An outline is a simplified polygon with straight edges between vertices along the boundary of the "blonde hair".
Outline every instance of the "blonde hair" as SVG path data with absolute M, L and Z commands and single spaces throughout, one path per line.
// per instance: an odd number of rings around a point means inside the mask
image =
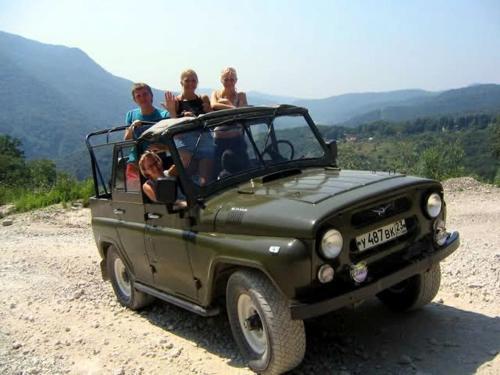
M 153 159 L 157 165 L 162 165 L 162 161 L 160 157 L 155 153 L 151 151 L 146 151 L 141 157 L 139 161 L 139 167 L 140 171 L 145 177 L 149 178 L 145 171 L 144 164 L 147 159 Z
M 135 101 L 135 91 L 141 89 L 147 89 L 149 93 L 153 96 L 153 93 L 151 87 L 144 83 L 140 82 L 138 83 L 133 83 L 131 91 L 132 97 Z
M 232 75 L 235 79 L 236 81 L 237 79 L 237 73 L 235 69 L 236 68 L 230 67 L 226 67 L 221 71 L 221 75 L 220 77 L 222 80 L 225 76 L 230 75 Z
M 198 77 L 196 73 L 193 69 L 187 69 L 182 72 L 180 77 L 181 83 L 182 81 L 182 80 L 190 76 L 193 76 L 195 79 L 197 83 L 198 81 Z

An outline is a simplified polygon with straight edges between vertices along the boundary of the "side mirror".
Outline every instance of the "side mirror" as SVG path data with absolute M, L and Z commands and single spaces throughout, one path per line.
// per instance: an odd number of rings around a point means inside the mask
M 161 177 L 157 179 L 157 186 L 156 193 L 158 202 L 169 204 L 174 204 L 177 199 L 177 179 L 174 177 Z
M 337 166 L 337 154 L 338 156 L 337 144 L 336 140 L 327 140 L 326 143 L 330 152 L 331 156 L 331 161 L 332 165 Z

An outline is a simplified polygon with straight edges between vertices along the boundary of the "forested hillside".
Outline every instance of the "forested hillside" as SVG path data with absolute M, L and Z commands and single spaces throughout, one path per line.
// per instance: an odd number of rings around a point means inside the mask
M 466 175 L 473 176 L 487 182 L 500 184 L 500 115 L 478 114 L 458 117 L 447 116 L 420 119 L 404 122 L 395 122 L 379 121 L 361 125 L 354 128 L 339 126 L 330 127 L 322 126 L 321 130 L 325 138 L 338 140 L 339 146 L 339 158 L 341 167 L 348 168 L 376 170 L 391 170 L 404 171 L 413 174 L 435 178 L 441 180 L 446 178 Z
M 413 165 L 428 147 L 438 147 L 438 139 L 447 144 L 456 144 L 465 154 L 462 165 L 464 173 L 472 173 L 488 181 L 494 181 L 498 169 L 490 154 L 491 130 L 498 122 L 493 122 L 494 115 L 500 113 L 500 85 L 474 85 L 438 93 L 421 90 L 402 90 L 389 92 L 348 94 L 321 99 L 304 100 L 287 96 L 277 96 L 254 92 L 248 92 L 249 103 L 255 105 L 268 105 L 286 102 L 307 107 L 316 123 L 328 125 L 324 130 L 325 136 L 342 140 L 354 135 L 358 140 L 345 142 L 340 145 L 355 167 L 382 169 L 395 166 L 406 168 L 410 172 L 422 172 Z M 134 104 L 130 96 L 131 81 L 114 76 L 102 68 L 80 49 L 44 44 L 0 31 L 0 135 L 7 135 L 17 140 L 27 162 L 32 159 L 51 159 L 60 168 L 81 179 L 90 175 L 87 152 L 84 146 L 85 135 L 91 131 L 123 123 L 124 115 Z M 162 91 L 154 90 L 156 107 L 162 100 Z M 208 94 L 210 88 L 199 90 Z M 479 112 L 488 117 L 477 117 Z M 343 126 L 331 126 L 334 122 Z
M 66 203 L 79 199 L 85 205 L 93 191 L 93 184 L 91 180 L 77 181 L 74 177 L 63 172 L 58 172 L 53 161 L 44 159 L 26 160 L 20 140 L 9 136 L 0 134 L 0 206 L 10 203 L 14 206 L 15 210 L 24 211 L 61 202 Z M 0 219 L 2 216 L 2 211 L 0 211 Z
M 0 32 L 0 105 L 3 109 L 0 113 L 0 132 L 21 139 L 27 158 L 44 157 L 55 159 L 65 156 L 76 149 L 83 147 L 84 136 L 90 131 L 103 128 L 110 125 L 123 123 L 124 113 L 133 105 L 130 95 L 130 81 L 114 76 L 103 69 L 79 49 L 44 44 L 6 33 Z M 161 92 L 157 91 L 158 99 Z
M 450 90 L 424 98 L 413 99 L 397 105 L 384 106 L 359 116 L 355 116 L 342 124 L 348 126 L 353 126 L 369 122 L 382 120 L 389 121 L 403 121 L 414 120 L 421 118 L 448 115 L 465 115 L 473 113 L 498 113 L 500 110 L 500 85 L 488 84 L 490 85 L 475 85 L 458 89 Z
M 0 134 L 4 134 L 20 139 L 25 156 L 29 159 L 36 158 L 48 158 L 56 161 L 58 166 L 81 178 L 90 174 L 84 142 L 85 135 L 92 131 L 123 124 L 125 113 L 134 106 L 130 95 L 131 81 L 114 76 L 102 68 L 80 49 L 45 44 L 0 31 L 0 109 Z M 250 103 L 269 105 L 279 102 L 285 98 L 257 93 L 249 93 Z M 163 92 L 154 88 L 155 105 L 159 107 L 163 97 Z M 210 88 L 199 92 L 210 93 Z M 179 75 L 179 71 L 171 74 Z
M 392 106 L 410 101 L 415 101 L 435 96 L 436 93 L 420 90 L 400 90 L 391 92 L 351 93 L 320 99 L 298 100 L 292 101 L 292 104 L 308 108 L 314 120 L 320 123 L 329 125 L 349 122 L 351 119 L 388 106 Z

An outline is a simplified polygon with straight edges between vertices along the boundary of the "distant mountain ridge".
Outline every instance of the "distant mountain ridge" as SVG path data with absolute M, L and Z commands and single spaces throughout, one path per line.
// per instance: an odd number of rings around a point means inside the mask
M 398 104 L 413 100 L 418 100 L 435 96 L 437 93 L 416 89 L 410 90 L 401 90 L 386 92 L 353 93 L 334 96 L 322 99 L 296 100 L 293 104 L 308 108 L 316 122 L 324 124 L 333 124 L 346 122 L 355 116 L 369 112 L 385 106 Z
M 500 85 L 490 84 L 483 84 L 469 86 L 462 88 L 449 90 L 424 97 L 416 98 L 408 100 L 397 105 L 391 104 L 372 111 L 367 112 L 361 115 L 353 117 L 343 123 L 345 125 L 349 125 L 354 126 L 363 123 L 367 123 L 381 120 L 390 121 L 401 121 L 412 120 L 418 118 L 451 115 L 461 115 L 469 113 L 486 112 L 500 112 Z
M 82 51 L 78 49 L 43 44 L 14 35 L 1 32 L 0 37 L 0 106 L 9 110 L 0 112 L 0 131 L 22 139 L 27 157 L 58 157 L 80 145 L 87 132 L 112 124 L 123 123 L 124 112 L 131 106 L 129 93 L 130 81 L 111 75 L 94 62 Z
M 134 106 L 130 93 L 132 81 L 110 74 L 80 49 L 46 44 L 0 31 L 0 109 L 0 132 L 21 139 L 28 158 L 48 158 L 62 160 L 81 152 L 85 135 L 92 131 L 123 123 L 125 113 Z M 301 99 L 288 96 L 270 95 L 253 91 L 246 93 L 251 105 L 294 104 L 308 108 L 314 120 L 321 125 L 342 124 L 351 126 L 380 119 L 397 121 L 419 117 L 467 112 L 490 111 L 500 112 L 500 85 L 484 84 L 440 92 L 431 92 L 417 89 L 375 93 L 356 93 L 340 95 L 322 99 Z M 163 98 L 163 91 L 154 89 L 155 104 L 158 108 Z M 210 87 L 199 91 L 210 94 Z

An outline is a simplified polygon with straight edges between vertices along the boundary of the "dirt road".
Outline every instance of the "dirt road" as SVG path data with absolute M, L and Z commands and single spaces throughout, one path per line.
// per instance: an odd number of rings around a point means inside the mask
M 0 374 L 246 374 L 251 372 L 244 366 L 232 339 L 226 315 L 206 319 L 161 302 L 140 313 L 128 311 L 116 303 L 110 284 L 101 281 L 97 253 L 89 224 L 90 215 L 87 209 L 51 208 L 26 214 L 12 215 L 13 225 L 0 227 Z M 306 323 L 307 353 L 304 361 L 294 374 L 499 374 L 500 368 L 500 189 L 481 185 L 467 178 L 446 183 L 449 219 L 447 227 L 459 230 L 462 237 L 462 247 L 442 264 L 443 276 L 441 290 L 434 303 L 419 311 L 403 315 L 391 313 L 375 299 L 355 308 L 348 308 Z

